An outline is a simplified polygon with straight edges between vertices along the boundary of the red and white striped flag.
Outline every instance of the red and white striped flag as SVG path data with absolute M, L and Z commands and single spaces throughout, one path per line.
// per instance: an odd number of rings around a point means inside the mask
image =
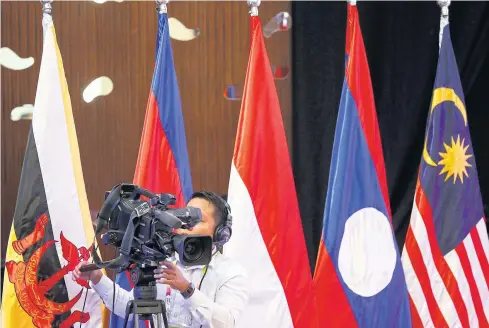
M 451 41 L 447 16 L 442 18 L 440 37 L 441 41 L 437 73 L 426 128 L 425 144 L 420 165 L 414 204 L 402 257 L 402 261 L 411 302 L 411 309 L 414 327 L 489 327 L 489 263 L 489 244 L 473 149 L 468 124 L 463 92 Z

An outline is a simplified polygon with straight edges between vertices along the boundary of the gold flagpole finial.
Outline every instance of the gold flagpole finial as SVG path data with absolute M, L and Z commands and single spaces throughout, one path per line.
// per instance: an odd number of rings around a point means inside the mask
M 167 13 L 167 5 L 169 2 L 169 0 L 155 0 L 158 6 L 156 9 L 158 12 L 158 13 L 162 14 Z
M 52 15 L 52 8 L 51 3 L 54 1 L 52 0 L 40 0 L 43 6 L 42 10 L 44 14 Z
M 248 4 L 249 8 L 250 6 L 250 10 L 249 12 L 251 16 L 258 16 L 258 8 L 261 2 L 261 0 L 247 0 Z

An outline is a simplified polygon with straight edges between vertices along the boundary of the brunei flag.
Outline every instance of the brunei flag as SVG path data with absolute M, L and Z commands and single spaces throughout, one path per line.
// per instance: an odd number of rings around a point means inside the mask
M 8 243 L 2 302 L 2 311 L 3 315 L 1 327 L 5 328 L 24 327 L 100 327 L 102 323 L 100 298 L 89 287 L 84 281 L 72 281 L 72 271 L 78 263 L 91 257 L 91 248 L 86 247 L 92 244 L 94 236 L 84 184 L 70 99 L 61 57 L 57 43 L 54 26 L 50 15 L 43 14 L 44 43 L 33 117 L 24 160 L 13 222 Z

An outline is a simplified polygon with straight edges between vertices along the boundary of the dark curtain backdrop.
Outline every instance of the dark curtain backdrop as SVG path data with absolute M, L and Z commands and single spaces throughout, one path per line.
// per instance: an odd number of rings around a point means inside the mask
M 383 147 L 393 219 L 398 244 L 402 250 L 412 207 L 416 177 L 421 156 L 425 127 L 437 65 L 440 9 L 435 2 L 370 2 L 358 1 L 358 7 L 361 27 L 370 69 Z M 293 76 L 293 164 L 300 207 L 311 267 L 314 268 L 319 242 L 321 238 L 323 214 L 334 134 L 341 91 L 344 75 L 344 55 L 347 2 L 293 2 L 292 8 L 293 28 Z M 489 204 L 489 150 L 486 143 L 489 139 L 489 107 L 486 99 L 489 95 L 489 4 L 485 2 L 452 2 L 450 9 L 450 23 L 452 40 L 464 91 L 474 150 L 484 203 Z

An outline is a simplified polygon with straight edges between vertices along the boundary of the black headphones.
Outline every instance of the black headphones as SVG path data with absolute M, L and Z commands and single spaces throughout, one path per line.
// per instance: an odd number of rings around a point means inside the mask
M 225 208 L 222 219 L 221 223 L 216 228 L 214 235 L 214 240 L 216 245 L 218 249 L 223 247 L 225 243 L 227 243 L 231 237 L 232 233 L 232 219 L 231 210 L 229 204 L 222 197 L 218 196 L 218 198 L 223 204 Z
M 231 210 L 229 204 L 220 196 L 213 192 L 203 191 L 199 191 L 192 194 L 191 199 L 196 198 L 201 198 L 205 199 L 209 201 L 215 206 L 219 209 L 222 214 L 221 222 L 216 228 L 214 233 L 213 240 L 214 245 L 219 249 L 223 247 L 229 240 L 232 234 L 232 219 Z M 216 200 L 221 204 L 216 204 Z

